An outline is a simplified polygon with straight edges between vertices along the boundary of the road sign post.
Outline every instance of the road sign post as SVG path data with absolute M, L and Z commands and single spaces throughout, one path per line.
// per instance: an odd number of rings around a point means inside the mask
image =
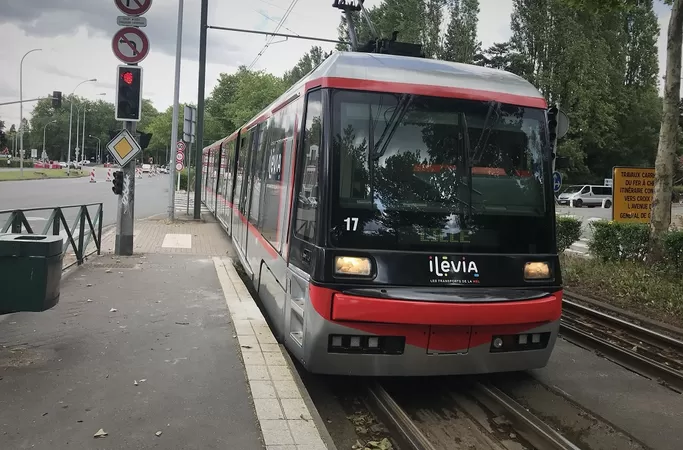
M 553 173 L 553 189 L 555 193 L 559 192 L 561 188 L 562 184 L 562 177 L 560 173 L 556 171 L 554 172 Z
M 142 150 L 135 138 L 137 122 L 141 119 L 142 87 L 142 70 L 136 71 L 134 67 L 122 74 L 120 65 L 117 69 L 117 105 L 115 119 L 124 121 L 124 128 L 106 147 L 122 168 L 122 185 L 118 200 L 115 249 L 115 255 L 132 255 L 134 246 L 135 157 Z M 150 46 L 147 36 L 140 28 L 147 25 L 147 18 L 139 17 L 150 9 L 153 0 L 115 0 L 115 5 L 127 17 L 117 17 L 117 24 L 124 27 L 115 33 L 112 42 L 112 50 L 115 56 L 125 64 L 135 66 L 148 55 Z M 128 89 L 137 88 L 126 94 L 120 92 L 122 76 L 125 76 L 123 88 Z

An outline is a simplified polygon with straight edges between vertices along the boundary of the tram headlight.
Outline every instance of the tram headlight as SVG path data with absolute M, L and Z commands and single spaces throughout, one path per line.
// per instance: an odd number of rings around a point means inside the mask
M 371 275 L 372 269 L 371 263 L 369 258 L 359 257 L 337 256 L 335 259 L 335 274 L 346 275 L 367 276 Z
M 547 262 L 526 262 L 524 269 L 524 278 L 528 280 L 539 280 L 546 279 L 550 278 L 550 270 L 549 266 Z

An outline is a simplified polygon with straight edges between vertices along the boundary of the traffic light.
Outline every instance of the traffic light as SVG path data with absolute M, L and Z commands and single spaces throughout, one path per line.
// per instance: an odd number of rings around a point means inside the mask
M 139 144 L 142 150 L 145 150 L 148 146 L 152 137 L 153 133 L 146 133 L 140 132 Z
M 117 67 L 117 75 L 116 108 L 115 116 L 116 120 L 125 121 L 140 121 L 142 102 L 141 92 L 142 84 L 142 68 L 138 66 L 133 66 L 121 65 Z
M 112 190 L 116 195 L 121 195 L 123 191 L 123 172 L 121 171 L 117 171 L 113 174 L 114 176 L 112 181 L 113 185 Z
M 549 141 L 553 147 L 553 152 L 555 148 L 557 143 L 558 119 L 559 112 L 558 107 L 554 106 L 548 109 L 548 123 L 549 137 Z
M 61 107 L 62 101 L 62 92 L 58 91 L 53 91 L 52 98 L 52 107 L 56 109 Z

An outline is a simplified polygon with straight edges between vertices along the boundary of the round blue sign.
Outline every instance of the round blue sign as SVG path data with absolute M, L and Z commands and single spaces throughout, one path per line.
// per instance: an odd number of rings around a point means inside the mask
M 553 186 L 554 192 L 559 192 L 560 189 L 562 184 L 562 177 L 560 173 L 556 171 L 554 172 L 553 173 Z

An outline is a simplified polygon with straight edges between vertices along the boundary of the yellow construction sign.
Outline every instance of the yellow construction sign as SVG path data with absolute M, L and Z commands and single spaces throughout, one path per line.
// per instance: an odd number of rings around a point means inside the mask
M 651 215 L 651 210 L 654 191 L 655 168 L 619 167 L 613 167 L 613 199 L 612 220 L 619 222 L 642 223 L 649 223 Z
M 135 139 L 128 130 L 122 129 L 120 133 L 109 142 L 106 147 L 121 167 L 125 166 L 132 159 L 141 151 L 141 148 Z

